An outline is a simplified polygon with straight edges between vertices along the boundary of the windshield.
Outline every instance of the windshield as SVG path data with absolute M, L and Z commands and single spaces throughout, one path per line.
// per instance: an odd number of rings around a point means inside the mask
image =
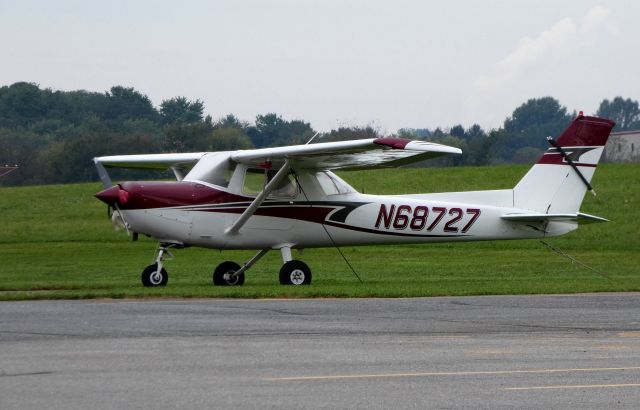
M 223 187 L 228 187 L 231 177 L 235 168 L 235 162 L 231 161 L 228 154 L 216 153 L 205 155 L 193 168 L 185 178 L 185 180 L 200 181 Z

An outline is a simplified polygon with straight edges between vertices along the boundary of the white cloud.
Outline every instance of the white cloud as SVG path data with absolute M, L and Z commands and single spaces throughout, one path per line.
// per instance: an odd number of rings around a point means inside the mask
M 597 6 L 589 10 L 587 14 L 577 20 L 569 17 L 559 20 L 548 29 L 533 37 L 526 37 L 520 40 L 515 50 L 492 66 L 488 73 L 482 74 L 476 78 L 472 85 L 471 95 L 468 100 L 469 108 L 474 111 L 487 109 L 487 103 L 506 98 L 511 103 L 514 98 L 528 98 L 532 96 L 514 96 L 514 87 L 519 83 L 526 81 L 528 73 L 541 66 L 565 61 L 579 50 L 595 46 L 606 25 L 610 10 Z M 494 109 L 490 113 L 486 110 L 485 116 L 499 116 L 494 118 L 484 118 L 487 122 L 495 124 L 505 117 Z

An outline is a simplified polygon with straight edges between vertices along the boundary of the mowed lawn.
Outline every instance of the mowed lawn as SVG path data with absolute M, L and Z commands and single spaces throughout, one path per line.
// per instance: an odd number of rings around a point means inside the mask
M 52 298 L 201 297 L 394 297 L 451 295 L 561 293 L 614 291 L 640 291 L 640 166 L 633 164 L 604 164 L 599 167 L 593 182 L 598 197 L 587 194 L 581 211 L 611 219 L 609 223 L 586 225 L 566 236 L 548 239 L 549 243 L 601 273 L 596 273 L 553 252 L 536 240 L 483 242 L 456 244 L 343 247 L 342 251 L 362 279 L 361 284 L 335 249 L 307 249 L 299 258 L 308 263 L 313 272 L 313 285 L 306 287 L 280 286 L 277 274 L 281 265 L 280 252 L 272 252 L 247 273 L 246 284 L 241 287 L 213 287 L 210 273 L 223 260 L 245 261 L 254 252 L 208 250 L 191 248 L 175 251 L 176 259 L 166 263 L 170 279 L 166 288 L 144 288 L 140 283 L 140 271 L 153 260 L 156 243 L 146 237 L 134 243 L 121 231 L 115 233 L 107 217 L 106 206 L 92 196 L 102 188 L 99 183 L 11 188 L 0 188 L 0 300 Z M 389 194 L 511 188 L 524 174 L 529 166 L 497 166 L 472 168 L 425 168 L 346 172 L 340 174 L 357 189 L 366 193 Z

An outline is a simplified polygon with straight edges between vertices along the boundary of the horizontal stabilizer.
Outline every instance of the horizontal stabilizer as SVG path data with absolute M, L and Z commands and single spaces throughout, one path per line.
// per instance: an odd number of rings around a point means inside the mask
M 551 214 L 529 213 L 512 213 L 510 214 L 501 215 L 501 218 L 509 221 L 527 223 L 535 222 L 558 221 L 573 221 L 582 224 L 600 222 L 608 222 L 608 220 L 604 218 L 583 213 L 579 213 L 571 214 L 573 213 Z

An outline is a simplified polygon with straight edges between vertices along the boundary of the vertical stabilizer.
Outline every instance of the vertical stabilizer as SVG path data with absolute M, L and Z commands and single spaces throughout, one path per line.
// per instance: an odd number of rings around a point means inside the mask
M 588 186 L 592 178 L 610 133 L 615 123 L 610 120 L 602 118 L 585 116 L 580 114 L 561 135 L 547 151 L 519 182 L 514 189 L 514 204 L 516 208 L 527 209 L 543 213 L 577 213 Z

